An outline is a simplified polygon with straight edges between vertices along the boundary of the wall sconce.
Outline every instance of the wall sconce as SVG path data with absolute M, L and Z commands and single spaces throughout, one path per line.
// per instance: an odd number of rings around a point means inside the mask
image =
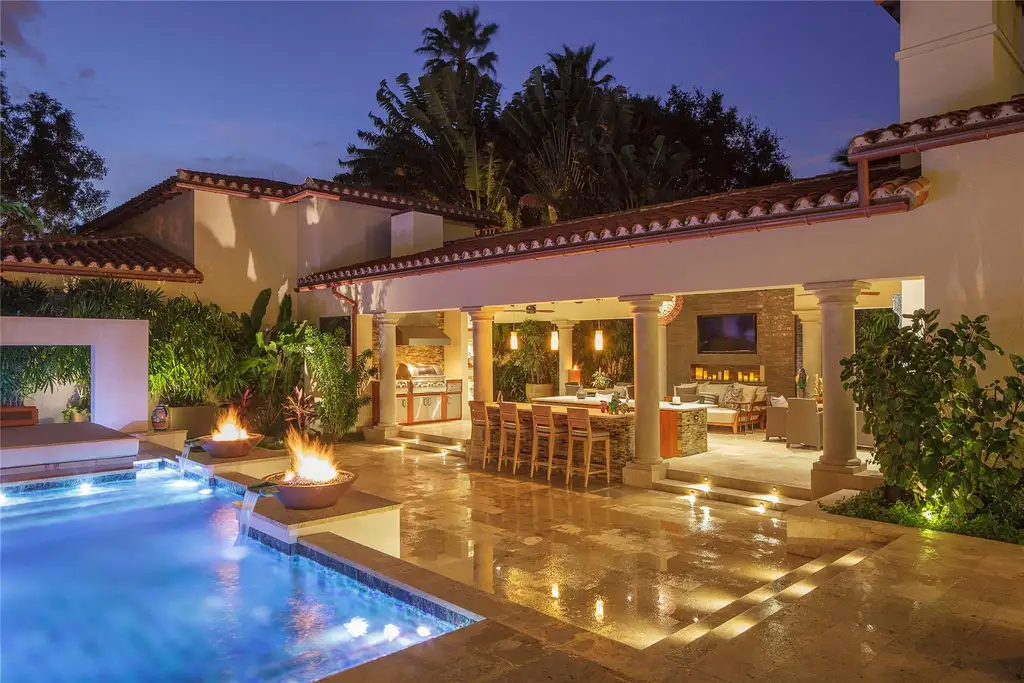
M 594 350 L 599 351 L 603 350 L 604 346 L 603 334 L 602 330 L 599 329 L 595 331 L 594 342 Z
M 519 342 L 517 333 L 515 330 L 511 330 L 510 339 L 509 344 L 511 349 L 515 350 L 519 348 Z
M 553 351 L 557 351 L 559 348 L 559 334 L 557 330 L 553 330 L 551 333 L 550 342 L 550 349 Z

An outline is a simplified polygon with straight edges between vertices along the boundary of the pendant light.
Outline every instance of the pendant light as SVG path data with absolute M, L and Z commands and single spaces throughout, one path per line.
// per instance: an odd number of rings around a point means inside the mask
M 599 351 L 603 350 L 604 344 L 603 333 L 601 329 L 597 329 L 595 332 L 594 341 L 594 350 Z
M 519 347 L 519 341 L 517 332 L 515 328 L 516 321 L 515 320 L 515 313 L 514 309 L 512 313 L 513 321 L 513 327 L 511 333 L 510 332 L 509 346 L 511 350 L 517 350 Z
M 550 349 L 553 351 L 557 351 L 559 348 L 559 334 L 557 330 L 552 330 L 550 338 Z

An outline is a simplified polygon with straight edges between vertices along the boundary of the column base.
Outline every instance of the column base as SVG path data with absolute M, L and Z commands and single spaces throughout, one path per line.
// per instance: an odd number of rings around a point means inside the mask
M 379 424 L 371 427 L 364 427 L 363 430 L 364 439 L 369 443 L 386 444 L 388 439 L 397 437 L 399 435 L 400 427 L 398 424 L 390 425 L 383 425 Z
M 651 489 L 656 482 L 666 478 L 667 472 L 668 464 L 664 462 L 655 462 L 651 463 L 637 462 L 631 462 L 623 467 L 622 474 L 622 483 L 627 486 Z
M 866 487 L 870 487 L 864 477 L 857 475 L 867 469 L 866 464 L 857 459 L 846 466 L 826 463 L 820 461 L 813 463 L 811 474 L 811 499 L 816 499 L 843 489 L 862 490 Z

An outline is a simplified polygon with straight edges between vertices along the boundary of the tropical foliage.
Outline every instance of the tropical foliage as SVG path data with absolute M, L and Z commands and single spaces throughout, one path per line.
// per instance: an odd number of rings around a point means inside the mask
M 307 333 L 307 349 L 306 360 L 314 390 L 319 396 L 317 415 L 319 419 L 319 430 L 324 438 L 330 441 L 339 439 L 352 430 L 358 419 L 359 411 L 370 403 L 371 399 L 367 391 L 369 380 L 377 375 L 377 369 L 371 367 L 372 351 L 368 349 L 357 355 L 349 368 L 349 348 L 341 331 L 325 332 L 310 327 Z
M 106 166 L 99 154 L 84 144 L 82 135 L 75 123 L 73 113 L 45 92 L 32 92 L 24 102 L 13 103 L 3 78 L 4 74 L 0 74 L 0 156 L 3 160 L 0 170 L 0 235 L 5 239 L 21 239 L 26 237 L 73 232 L 79 224 L 97 216 L 102 212 L 108 193 L 95 187 L 94 181 L 100 180 L 106 175 Z
M 480 23 L 478 9 L 442 12 L 440 28 L 426 29 L 420 53 L 430 57 L 418 79 L 401 73 L 393 86 L 382 80 L 377 95 L 378 112 L 370 113 L 371 128 L 358 133 L 360 144 L 351 145 L 336 180 L 350 184 L 371 186 L 501 213 L 507 227 L 527 226 L 788 179 L 790 174 L 776 136 L 724 104 L 723 94 L 671 89 L 665 99 L 631 93 L 607 71 L 611 59 L 597 57 L 594 44 L 548 53 L 546 62 L 532 70 L 521 87 L 502 105 L 502 87 L 493 77 L 497 55 L 488 49 L 497 25 Z
M 843 382 L 865 414 L 865 429 L 875 436 L 875 458 L 888 485 L 902 491 L 924 515 L 938 519 L 949 517 L 966 522 L 979 515 L 993 515 L 1006 521 L 1024 474 L 1024 357 L 1009 355 L 1014 374 L 983 384 L 977 374 L 986 368 L 987 352 L 1004 353 L 993 341 L 985 325 L 988 316 L 963 317 L 944 328 L 937 323 L 939 311 L 919 311 L 908 317 L 909 326 L 884 326 L 849 358 L 843 360 Z M 1015 520 L 1024 528 L 1024 514 Z

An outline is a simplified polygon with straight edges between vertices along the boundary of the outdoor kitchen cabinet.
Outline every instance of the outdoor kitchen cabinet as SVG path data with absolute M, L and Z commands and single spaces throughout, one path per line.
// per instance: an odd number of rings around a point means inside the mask
M 427 365 L 400 364 L 399 376 L 404 378 L 398 380 L 396 388 L 397 416 L 399 423 L 404 425 L 462 419 L 462 405 L 463 379 L 447 379 L 437 371 L 431 372 L 435 367 Z M 372 414 L 373 424 L 380 424 L 380 383 L 375 380 L 371 386 L 373 412 Z

